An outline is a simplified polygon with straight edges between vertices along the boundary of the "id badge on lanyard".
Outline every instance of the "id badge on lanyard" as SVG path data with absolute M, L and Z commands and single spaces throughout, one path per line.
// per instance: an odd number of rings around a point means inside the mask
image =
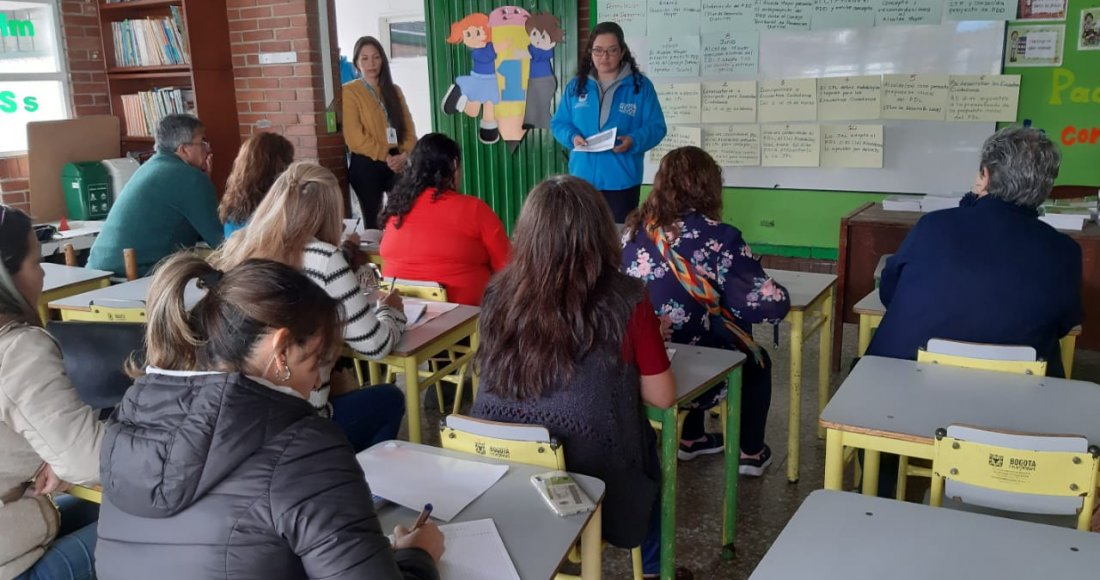
M 387 127 L 386 132 L 387 139 L 387 143 L 392 146 L 398 145 L 398 138 L 396 129 L 392 127 Z

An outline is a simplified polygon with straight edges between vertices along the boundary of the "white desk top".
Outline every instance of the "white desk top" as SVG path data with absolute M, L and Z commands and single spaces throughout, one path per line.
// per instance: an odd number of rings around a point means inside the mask
M 152 277 L 144 277 L 136 280 L 83 293 L 59 300 L 51 301 L 48 305 L 52 309 L 91 310 L 93 303 L 100 306 L 119 307 L 143 307 L 152 281 Z M 205 292 L 197 288 L 196 284 L 193 280 L 185 289 L 185 305 L 189 310 L 201 299 Z
M 41 264 L 45 274 L 43 286 L 43 291 L 47 292 L 73 285 L 95 280 L 107 278 L 113 275 L 111 272 L 86 268 L 61 265 L 46 262 Z
M 101 231 L 104 223 L 103 221 L 69 221 L 70 230 L 63 232 L 59 232 L 52 241 L 41 243 L 41 257 L 47 257 L 60 252 L 63 246 L 69 243 L 73 244 L 75 250 L 82 250 L 90 248 L 95 238 Z M 56 228 L 60 222 L 48 222 Z
M 739 351 L 688 345 L 668 343 L 668 347 L 676 350 L 671 362 L 677 386 L 677 401 L 681 402 L 694 399 L 701 389 L 709 388 L 716 378 L 724 378 L 731 370 L 745 361 L 746 355 Z
M 821 415 L 821 423 L 848 431 L 870 432 L 904 440 L 931 441 L 937 428 L 959 423 L 1020 432 L 1073 434 L 1085 436 L 1092 444 L 1100 444 L 1100 421 L 1096 418 L 1100 405 L 1100 385 L 1089 382 L 960 368 L 912 361 L 871 356 L 864 356 L 843 382 Z
M 981 580 L 1090 578 L 1100 570 L 1100 535 L 1043 525 L 844 492 L 819 490 L 812 492 L 784 529 L 751 576 L 749 580 L 789 580 L 801 578 L 828 580 L 924 580 L 932 578 Z
M 780 284 L 788 290 L 792 310 L 799 310 L 805 308 L 837 281 L 837 276 L 830 274 L 809 273 L 774 269 L 769 269 L 765 271 Z
M 553 513 L 530 482 L 530 476 L 551 470 L 533 466 L 510 463 L 508 472 L 491 488 L 462 511 L 451 523 L 489 518 L 493 519 L 521 579 L 526 580 L 550 580 L 583 529 L 591 513 L 560 517 Z M 384 533 L 389 533 L 397 523 L 409 527 L 417 516 L 418 512 L 393 504 L 386 504 L 378 513 Z M 496 464 L 503 463 L 476 456 L 429 446 L 397 441 L 401 446 L 414 446 L 421 451 L 470 460 Z M 603 498 L 605 486 L 601 480 L 588 476 L 572 474 L 590 498 L 597 502 Z M 425 503 L 430 502 L 432 498 L 425 498 Z M 366 475 L 369 484 L 370 473 Z
M 877 288 L 860 300 L 853 306 L 853 311 L 857 314 L 883 316 L 886 312 L 886 307 L 882 304 L 878 289 Z M 1071 336 L 1079 336 L 1082 331 L 1081 325 L 1077 325 L 1067 333 Z
M 391 355 L 404 356 L 414 353 L 428 343 L 480 314 L 480 308 L 466 305 L 458 305 L 457 307 L 406 332 L 393 350 Z

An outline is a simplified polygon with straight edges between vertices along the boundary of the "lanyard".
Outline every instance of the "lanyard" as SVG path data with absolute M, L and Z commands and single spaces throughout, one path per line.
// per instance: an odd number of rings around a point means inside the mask
M 363 83 L 369 92 L 375 99 L 383 110 L 387 125 L 387 128 L 392 128 L 392 125 L 388 111 L 384 101 L 379 96 L 369 82 L 363 79 Z

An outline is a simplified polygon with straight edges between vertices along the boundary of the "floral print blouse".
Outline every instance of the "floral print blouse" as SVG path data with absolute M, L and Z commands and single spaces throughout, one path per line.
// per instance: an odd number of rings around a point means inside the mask
M 720 295 L 722 304 L 736 316 L 740 326 L 750 333 L 753 323 L 777 323 L 785 317 L 790 307 L 788 292 L 767 274 L 754 256 L 737 228 L 693 212 L 684 216 L 677 224 L 681 233 L 677 239 L 671 240 L 671 248 L 689 261 L 697 272 L 708 279 Z M 712 330 L 711 318 L 705 307 L 694 299 L 678 280 L 656 246 L 642 230 L 635 236 L 623 235 L 622 267 L 624 272 L 643 281 L 659 316 L 668 316 L 672 322 L 672 342 L 730 349 L 732 345 L 728 331 L 716 320 Z

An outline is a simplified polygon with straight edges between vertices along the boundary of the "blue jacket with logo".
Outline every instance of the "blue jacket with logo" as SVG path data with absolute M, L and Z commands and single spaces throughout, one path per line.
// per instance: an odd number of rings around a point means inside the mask
M 551 124 L 551 128 L 555 139 L 570 151 L 569 166 L 570 174 L 587 180 L 598 190 L 619 190 L 641 185 L 645 153 L 661 142 L 667 131 L 665 120 L 655 89 L 647 77 L 639 75 L 639 90 L 635 92 L 634 81 L 629 75 L 619 83 L 608 98 L 613 98 L 610 114 L 606 123 L 600 125 L 600 90 L 598 82 L 591 78 L 586 79 L 588 91 L 583 99 L 576 95 L 576 78 L 567 84 Z M 622 154 L 609 151 L 595 153 L 573 152 L 573 138 L 578 135 L 586 138 L 615 126 L 618 137 L 629 136 L 634 140 L 631 148 Z

